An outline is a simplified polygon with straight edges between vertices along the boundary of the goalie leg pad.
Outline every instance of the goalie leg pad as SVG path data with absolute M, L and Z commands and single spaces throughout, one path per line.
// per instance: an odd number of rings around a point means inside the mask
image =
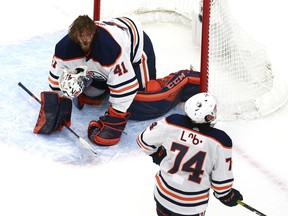
M 88 137 L 90 141 L 98 145 L 110 146 L 113 145 L 117 144 L 120 140 L 122 133 L 125 128 L 127 122 L 130 115 L 129 113 L 122 113 L 118 112 L 115 110 L 110 106 L 107 113 L 103 116 L 97 121 L 94 120 L 89 123 L 88 130 Z
M 186 75 L 188 80 L 186 85 L 185 85 L 183 89 L 182 102 L 186 102 L 190 97 L 200 92 L 200 74 L 201 73 L 190 70 L 185 70 L 187 71 L 183 71 Z
M 148 82 L 146 91 L 138 91 L 137 94 L 128 110 L 131 114 L 130 119 L 134 120 L 138 120 L 142 121 L 160 117 L 169 111 L 179 103 L 185 101 L 193 95 L 200 92 L 200 73 L 192 70 L 181 70 L 177 72 L 169 74 L 169 75 L 157 80 L 152 80 Z

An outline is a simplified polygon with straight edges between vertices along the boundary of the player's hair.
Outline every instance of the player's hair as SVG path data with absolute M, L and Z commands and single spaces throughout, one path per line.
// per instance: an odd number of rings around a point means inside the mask
M 72 24 L 70 25 L 68 34 L 70 38 L 74 41 L 78 43 L 78 36 L 81 32 L 86 31 L 89 35 L 90 33 L 92 34 L 96 33 L 97 29 L 97 27 L 92 19 L 87 15 L 80 15 L 79 17 L 74 20 Z

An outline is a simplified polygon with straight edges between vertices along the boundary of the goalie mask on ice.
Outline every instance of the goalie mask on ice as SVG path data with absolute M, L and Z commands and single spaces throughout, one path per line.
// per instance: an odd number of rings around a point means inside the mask
M 71 98 L 75 98 L 79 96 L 84 90 L 84 89 L 88 84 L 90 80 L 91 82 L 90 76 L 87 75 L 87 66 L 79 66 L 74 69 L 64 69 L 59 79 L 59 86 L 64 95 L 65 95 Z

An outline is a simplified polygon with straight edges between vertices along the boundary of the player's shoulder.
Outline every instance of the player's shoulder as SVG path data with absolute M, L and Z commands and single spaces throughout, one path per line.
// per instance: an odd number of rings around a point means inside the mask
M 117 40 L 115 36 L 115 32 L 111 32 L 106 28 L 105 28 L 100 25 L 97 27 L 99 27 L 93 41 L 92 47 L 93 45 L 93 51 L 92 56 L 93 54 L 93 59 L 98 62 L 102 65 L 105 66 L 109 66 L 114 64 L 117 60 L 123 51 L 122 48 Z
M 172 114 L 168 116 L 167 116 L 165 120 L 166 120 L 167 123 L 173 125 L 177 126 L 181 126 L 190 129 L 188 128 L 192 128 L 192 125 L 190 119 L 186 115 L 178 114 Z
M 55 49 L 55 56 L 64 60 L 67 60 L 82 57 L 84 56 L 84 53 L 78 44 L 71 39 L 68 34 L 65 36 L 56 44 Z
M 232 148 L 232 141 L 229 135 L 224 131 L 220 129 L 214 128 L 214 127 L 207 130 L 201 131 L 201 133 L 205 134 L 207 136 L 211 137 L 216 140 L 223 146 L 227 148 Z
M 218 141 L 221 145 L 227 148 L 232 148 L 232 141 L 229 135 L 224 131 L 220 129 L 208 126 L 207 127 L 199 128 L 199 132 L 205 136 L 213 139 Z M 167 124 L 169 124 L 180 127 L 190 130 L 195 130 L 196 125 L 192 123 L 189 117 L 185 115 L 179 114 L 173 114 L 165 118 Z

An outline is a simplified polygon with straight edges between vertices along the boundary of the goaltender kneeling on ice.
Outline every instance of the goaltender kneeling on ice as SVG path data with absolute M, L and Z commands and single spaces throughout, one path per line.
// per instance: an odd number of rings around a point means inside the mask
M 35 133 L 50 134 L 54 131 L 61 131 L 63 125 L 70 126 L 71 122 L 72 101 L 77 108 L 81 110 L 85 104 L 101 106 L 104 97 L 109 97 L 109 104 L 106 112 L 97 120 L 91 120 L 88 126 L 88 137 L 92 143 L 105 146 L 116 145 L 120 140 L 128 119 L 141 121 L 160 117 L 180 102 L 184 102 L 193 95 L 199 92 L 199 72 L 192 70 L 183 70 L 170 74 L 165 77 L 156 79 L 155 55 L 152 43 L 149 37 L 143 30 L 141 25 L 137 20 L 126 17 L 117 18 L 106 21 L 94 21 L 85 14 L 74 20 L 69 29 L 69 33 L 56 44 L 48 79 L 51 92 L 41 92 L 42 105 L 34 131 Z
M 88 126 L 88 136 L 91 142 L 95 144 L 108 146 L 117 144 L 120 140 L 123 131 L 128 119 L 140 121 L 147 120 L 159 117 L 166 113 L 180 102 L 186 101 L 190 96 L 199 93 L 199 73 L 192 70 L 180 70 L 165 77 L 149 81 L 145 90 L 138 90 L 131 104 L 126 112 L 121 112 L 113 108 L 113 103 L 110 104 L 106 113 L 97 120 L 92 120 Z M 47 134 L 51 134 L 52 132 L 61 131 L 64 125 L 69 126 L 71 125 L 72 102 L 78 109 L 82 109 L 85 104 L 101 106 L 103 99 L 110 94 L 109 86 L 106 91 L 98 96 L 90 97 L 85 94 L 86 90 L 96 89 L 93 87 L 89 89 L 93 80 L 86 66 L 79 66 L 72 70 L 65 69 L 59 79 L 61 92 L 49 91 L 41 92 L 41 99 L 42 103 L 38 119 L 33 133 Z

